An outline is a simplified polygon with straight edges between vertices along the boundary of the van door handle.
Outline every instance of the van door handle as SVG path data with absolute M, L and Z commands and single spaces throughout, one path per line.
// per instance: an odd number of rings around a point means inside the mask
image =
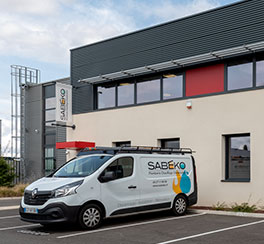
M 138 187 L 136 186 L 131 185 L 127 187 L 129 188 L 127 189 L 134 189 Z

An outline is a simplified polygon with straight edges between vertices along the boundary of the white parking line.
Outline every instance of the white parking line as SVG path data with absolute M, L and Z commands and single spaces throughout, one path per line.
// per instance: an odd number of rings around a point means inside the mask
M 16 215 L 12 216 L 8 216 L 0 217 L 0 221 L 2 219 L 4 219 L 17 218 L 21 216 L 19 215 Z
M 264 220 L 260 220 L 262 221 L 258 221 L 245 224 L 238 225 L 226 228 L 216 230 L 202 233 L 194 235 L 181 238 L 176 239 L 163 242 L 157 243 L 158 244 L 166 244 L 178 242 L 186 240 L 195 238 L 212 234 L 222 232 L 231 230 L 245 227 L 253 225 L 255 225 L 259 224 L 264 223 Z
M 131 224 L 119 226 L 112 227 L 95 230 L 82 232 L 78 233 L 77 233 L 61 236 L 56 237 L 59 239 L 72 237 L 82 235 L 95 233 L 112 230 L 120 229 L 124 228 L 133 227 L 137 226 L 150 224 L 162 222 L 174 220 L 185 218 L 197 217 L 198 216 L 204 215 L 207 213 L 203 213 L 199 214 L 195 214 L 183 216 L 170 218 L 156 220 L 143 222 Z
M 16 206 L 10 206 L 0 207 L 0 211 L 3 210 L 9 210 L 18 209 L 19 207 L 19 205 L 14 205 Z
M 10 230 L 15 229 L 23 228 L 37 226 L 41 226 L 38 224 L 32 224 L 30 225 L 25 225 L 10 227 L 0 228 L 0 231 Z

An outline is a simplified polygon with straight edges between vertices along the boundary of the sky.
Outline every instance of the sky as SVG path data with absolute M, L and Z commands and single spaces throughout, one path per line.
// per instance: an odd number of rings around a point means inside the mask
M 15 64 L 35 68 L 41 70 L 41 82 L 53 80 L 70 76 L 70 49 L 134 31 L 204 11 L 214 8 L 233 3 L 239 0 L 96 0 L 98 1 L 87 0 L 0 0 L 0 110 L 0 120 L 2 120 L 2 150 L 5 150 L 11 138 L 10 131 L 11 124 L 10 119 L 11 102 L 10 89 L 11 80 L 10 75 L 10 65 Z M 8 148 L 6 152 L 10 151 Z

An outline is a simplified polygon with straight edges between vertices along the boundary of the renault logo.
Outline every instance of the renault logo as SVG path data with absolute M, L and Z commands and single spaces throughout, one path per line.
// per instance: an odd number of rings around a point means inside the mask
M 32 191 L 31 195 L 33 199 L 35 199 L 38 192 L 38 189 L 36 188 Z

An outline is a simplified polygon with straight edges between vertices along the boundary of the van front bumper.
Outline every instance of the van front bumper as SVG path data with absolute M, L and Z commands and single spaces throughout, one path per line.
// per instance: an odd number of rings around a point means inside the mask
M 29 213 L 25 213 L 21 205 L 19 211 L 21 218 L 21 220 L 28 222 L 44 224 L 58 223 L 61 222 L 76 222 L 77 220 L 78 213 L 80 208 L 79 206 L 69 206 L 63 203 L 55 203 L 47 205 L 44 209 L 39 209 L 37 214 Z

